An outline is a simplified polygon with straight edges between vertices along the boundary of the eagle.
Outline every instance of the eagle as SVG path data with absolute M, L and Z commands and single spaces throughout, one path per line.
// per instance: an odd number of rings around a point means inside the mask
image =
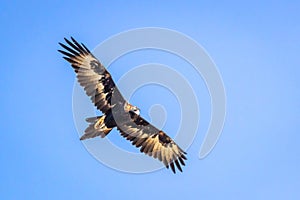
M 57 50 L 63 54 L 63 58 L 71 64 L 76 74 L 79 84 L 84 88 L 85 92 L 90 98 L 95 107 L 104 114 L 101 116 L 92 117 L 85 119 L 89 124 L 80 140 L 84 140 L 96 137 L 98 136 L 102 138 L 106 136 L 115 128 L 119 131 L 121 135 L 132 143 L 135 147 L 140 148 L 140 151 L 162 162 L 168 170 L 170 168 L 175 174 L 177 169 L 182 172 L 182 168 L 185 164 L 186 156 L 186 152 L 181 149 L 166 133 L 156 127 L 140 116 L 140 109 L 136 106 L 132 105 L 124 98 L 113 80 L 111 75 L 101 63 L 90 51 L 83 43 L 78 43 L 72 36 L 70 40 L 64 38 L 65 44 L 59 42 L 59 45 L 65 50 Z

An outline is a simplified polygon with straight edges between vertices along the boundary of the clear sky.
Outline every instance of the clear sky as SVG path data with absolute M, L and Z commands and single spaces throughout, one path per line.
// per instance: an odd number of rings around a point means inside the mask
M 299 143 L 300 97 L 299 82 L 300 68 L 300 25 L 300 1 L 229 1 L 225 2 L 193 1 L 186 3 L 182 1 L 126 1 L 45 1 L 0 1 L 1 44 L 0 85 L 1 90 L 0 123 L 0 195 L 1 199 L 165 199 L 300 199 L 300 147 Z M 223 79 L 227 97 L 227 117 L 221 137 L 212 152 L 203 160 L 198 159 L 199 150 L 209 123 L 210 115 L 209 95 L 203 81 L 191 75 L 191 85 L 195 85 L 200 104 L 201 116 L 197 135 L 191 147 L 187 149 L 188 161 L 183 173 L 174 175 L 168 170 L 164 169 L 144 174 L 133 174 L 116 171 L 100 163 L 89 154 L 80 141 L 73 121 L 72 104 L 72 94 L 75 75 L 69 65 L 62 59 L 57 50 L 64 37 L 73 36 L 92 49 L 109 37 L 125 30 L 150 26 L 173 29 L 188 35 L 204 47 L 216 64 Z M 142 113 L 147 119 L 147 109 L 154 103 L 164 103 L 169 117 L 166 122 L 165 128 L 171 136 L 178 126 L 178 104 L 172 95 L 166 95 L 161 100 L 143 101 L 145 96 L 151 100 L 151 94 L 170 92 L 155 86 L 149 86 L 137 91 L 131 100 L 142 108 Z M 179 71 L 181 62 L 178 58 L 149 51 L 125 56 L 111 65 L 110 71 L 117 81 L 127 71 L 140 64 L 152 62 L 167 64 Z M 125 149 L 132 150 L 129 143 L 120 137 L 114 131 L 110 137 L 113 142 Z

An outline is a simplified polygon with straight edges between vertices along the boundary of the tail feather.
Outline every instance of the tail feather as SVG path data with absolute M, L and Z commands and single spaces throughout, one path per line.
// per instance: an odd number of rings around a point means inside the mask
M 105 123 L 105 115 L 101 116 L 100 116 L 88 118 L 85 120 L 90 123 L 88 127 L 86 128 L 85 133 L 80 139 L 81 140 L 83 140 L 96 137 L 99 136 L 102 138 L 104 138 L 112 129 L 113 128 L 108 128 Z
M 90 123 L 94 122 L 104 116 L 97 116 L 95 117 L 90 117 L 85 119 L 87 123 L 88 122 Z

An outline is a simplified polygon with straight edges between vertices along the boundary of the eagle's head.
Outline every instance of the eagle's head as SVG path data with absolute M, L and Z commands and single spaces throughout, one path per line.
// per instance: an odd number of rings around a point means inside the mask
M 140 115 L 140 109 L 138 107 L 134 106 L 133 105 L 130 111 L 130 112 L 134 112 L 136 115 Z
M 140 109 L 136 106 L 134 106 L 128 103 L 127 107 L 128 111 L 137 114 L 135 115 L 140 115 Z

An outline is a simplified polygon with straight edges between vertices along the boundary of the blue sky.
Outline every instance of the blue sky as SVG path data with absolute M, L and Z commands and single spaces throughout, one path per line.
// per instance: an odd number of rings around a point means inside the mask
M 1 152 L 0 193 L 1 199 L 129 199 L 183 199 L 299 199 L 300 167 L 299 123 L 300 117 L 299 68 L 300 36 L 300 3 L 296 1 L 253 1 L 249 2 L 233 1 L 222 2 L 192 1 L 185 3 L 178 1 L 154 1 L 150 2 L 130 1 L 126 3 L 119 1 L 50 1 L 46 2 L 34 1 L 2 1 L 0 5 L 1 43 L 1 64 L 0 85 L 2 94 L 0 131 L 2 136 L 0 143 Z M 204 47 L 217 65 L 224 82 L 227 98 L 227 116 L 223 132 L 214 150 L 203 160 L 198 159 L 199 149 L 209 122 L 210 114 L 209 95 L 203 81 L 191 75 L 191 82 L 195 85 L 200 103 L 201 116 L 198 133 L 191 147 L 187 150 L 189 159 L 183 173 L 174 175 L 170 171 L 165 169 L 145 174 L 131 174 L 119 172 L 100 163 L 87 152 L 80 141 L 73 121 L 72 106 L 72 93 L 75 76 L 70 67 L 57 52 L 58 44 L 65 37 L 73 36 L 92 49 L 98 44 L 113 35 L 129 29 L 150 26 L 168 28 L 181 32 L 191 37 Z M 153 61 L 174 65 L 175 70 L 180 70 L 180 59 L 167 55 L 160 55 L 156 52 L 145 52 L 125 56 L 111 66 L 110 71 L 116 80 L 136 65 Z M 158 92 L 163 95 L 169 91 L 150 86 L 136 92 L 131 102 L 137 102 L 144 112 L 157 100 L 143 102 L 143 95 Z M 166 94 L 161 103 L 166 103 L 167 112 L 175 116 L 167 119 L 165 130 L 172 130 L 177 122 L 178 105 L 171 94 Z M 111 139 L 123 148 L 130 148 L 129 143 L 113 132 Z

